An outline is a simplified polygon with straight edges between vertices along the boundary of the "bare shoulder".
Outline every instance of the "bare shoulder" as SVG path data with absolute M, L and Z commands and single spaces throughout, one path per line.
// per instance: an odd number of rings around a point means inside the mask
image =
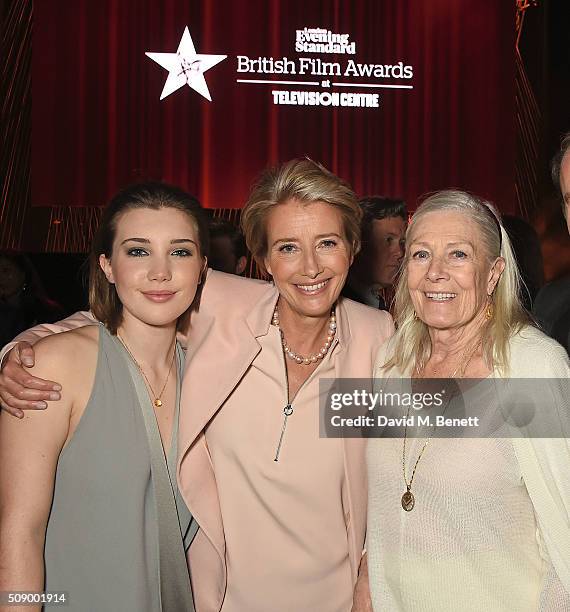
M 42 339 L 34 346 L 35 356 L 35 366 L 29 370 L 35 376 L 43 378 L 52 378 L 56 376 L 62 383 L 64 377 L 80 378 L 86 370 L 90 370 L 97 361 L 99 337 L 99 326 L 92 325 L 48 336 Z

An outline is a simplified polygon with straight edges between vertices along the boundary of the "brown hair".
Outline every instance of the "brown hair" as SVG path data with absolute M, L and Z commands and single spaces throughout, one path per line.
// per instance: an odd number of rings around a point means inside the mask
M 277 167 L 266 170 L 255 183 L 241 215 L 241 223 L 247 246 L 262 271 L 266 272 L 264 260 L 267 253 L 267 218 L 273 207 L 292 199 L 307 203 L 322 201 L 336 208 L 341 214 L 345 236 L 353 256 L 360 250 L 360 226 L 362 214 L 357 198 L 350 185 L 314 161 L 306 158 L 291 160 Z
M 111 333 L 115 334 L 122 320 L 122 304 L 117 294 L 114 284 L 109 283 L 99 264 L 99 256 L 104 255 L 110 260 L 118 221 L 121 215 L 130 210 L 137 209 L 147 209 L 158 210 L 162 208 L 172 208 L 185 213 L 190 217 L 198 233 L 200 256 L 207 256 L 209 247 L 208 224 L 205 213 L 197 199 L 177 187 L 159 182 L 146 182 L 129 186 L 113 197 L 103 213 L 101 221 L 93 240 L 89 260 L 89 299 L 90 307 L 95 317 L 107 327 Z M 178 328 L 182 329 L 186 324 L 190 309 L 178 319 Z

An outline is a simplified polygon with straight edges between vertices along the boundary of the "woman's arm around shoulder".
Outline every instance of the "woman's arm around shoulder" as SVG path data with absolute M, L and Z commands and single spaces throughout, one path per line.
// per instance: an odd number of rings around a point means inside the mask
M 46 527 L 52 501 L 55 473 L 60 452 L 72 432 L 72 424 L 84 407 L 84 403 L 90 392 L 97 358 L 98 328 L 94 327 L 51 336 L 40 341 L 36 347 L 38 363 L 31 371 L 41 377 L 56 377 L 64 382 L 65 392 L 60 401 L 50 403 L 45 411 L 29 411 L 23 420 L 14 419 L 3 412 L 0 416 L 0 591 L 28 590 L 42 591 L 44 580 L 43 551 Z
M 17 335 L 12 342 L 3 347 L 0 353 L 0 361 L 3 361 L 7 353 L 19 342 L 24 342 L 33 345 L 43 338 L 55 334 L 68 331 L 88 325 L 93 325 L 98 323 L 90 311 L 79 311 L 64 319 L 52 324 L 39 324 Z
M 91 312 L 78 312 L 64 320 L 54 324 L 42 324 L 28 330 L 19 335 L 14 341 L 5 346 L 0 355 L 1 360 L 0 383 L 0 400 L 4 409 L 14 416 L 23 418 L 23 410 L 42 409 L 46 407 L 46 401 L 59 399 L 59 392 L 61 388 L 61 381 L 46 380 L 32 375 L 29 370 L 35 364 L 35 353 L 32 345 L 42 338 L 47 336 L 97 323 Z

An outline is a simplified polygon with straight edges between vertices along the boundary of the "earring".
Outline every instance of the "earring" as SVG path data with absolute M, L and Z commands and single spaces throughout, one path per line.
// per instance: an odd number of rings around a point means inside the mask
M 491 299 L 490 295 L 489 298 L 486 309 L 485 313 L 485 317 L 487 321 L 489 321 L 493 318 L 494 314 L 494 306 Z
M 416 311 L 414 310 L 413 314 L 413 318 L 414 320 L 418 320 L 419 316 L 418 318 Z

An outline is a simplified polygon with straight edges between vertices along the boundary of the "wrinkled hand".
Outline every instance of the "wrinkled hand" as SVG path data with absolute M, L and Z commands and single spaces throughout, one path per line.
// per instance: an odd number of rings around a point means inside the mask
M 364 554 L 361 561 L 357 580 L 354 591 L 353 602 L 351 612 L 373 612 L 372 603 L 370 595 L 368 577 L 367 554 Z
M 24 414 L 23 410 L 46 409 L 46 400 L 55 401 L 60 399 L 61 386 L 56 382 L 44 380 L 33 376 L 26 369 L 34 366 L 34 351 L 31 345 L 25 342 L 20 342 L 11 350 L 4 360 L 2 369 L 0 373 L 0 400 L 2 409 L 18 418 L 23 418 Z

